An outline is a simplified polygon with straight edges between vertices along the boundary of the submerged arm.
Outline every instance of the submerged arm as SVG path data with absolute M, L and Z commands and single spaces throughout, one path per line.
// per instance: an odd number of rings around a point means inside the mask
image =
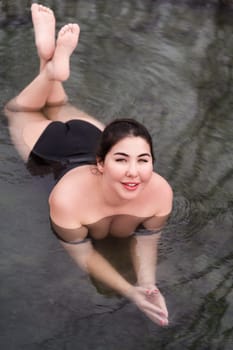
M 113 267 L 104 257 L 95 250 L 90 240 L 86 241 L 86 242 L 75 245 L 70 245 L 72 244 L 62 242 L 63 246 L 80 268 L 95 278 L 102 282 L 122 295 L 129 296 L 132 285 L 126 281 Z
M 138 285 L 147 289 L 146 293 L 149 301 L 154 305 L 155 305 L 159 308 L 162 319 L 160 319 L 160 325 L 168 325 L 168 312 L 164 298 L 160 292 L 156 285 L 156 275 L 157 261 L 158 245 L 162 230 L 162 229 L 166 222 L 167 216 L 163 217 L 158 217 L 150 219 L 150 221 L 144 223 L 145 228 L 137 231 L 134 236 L 131 243 L 131 250 L 132 260 L 136 274 L 137 278 Z M 151 228 L 152 225 L 158 228 Z
M 156 233 L 148 234 L 146 233 L 144 234 L 140 232 L 135 234 L 132 239 L 131 244 L 131 249 L 132 259 L 137 278 L 137 282 L 139 286 L 144 286 L 142 287 L 150 288 L 156 284 L 156 274 L 157 258 L 158 244 L 160 236 L 160 232 Z
M 63 246 L 80 268 L 92 276 L 135 303 L 141 311 L 142 311 L 154 322 L 163 325 L 163 319 L 160 308 L 156 304 L 152 304 L 147 298 L 146 291 L 147 289 L 143 287 L 134 286 L 127 281 L 109 262 L 109 261 L 95 250 L 90 239 L 87 239 L 83 234 L 83 230 L 78 229 L 78 234 L 81 238 L 77 238 L 70 243 L 62 241 L 61 242 Z M 63 233 L 63 239 L 65 233 L 70 234 L 71 230 L 73 235 L 74 233 L 75 229 L 69 230 L 62 229 Z M 57 235 L 61 234 L 61 232 L 57 225 L 53 225 L 58 230 Z
M 151 302 L 147 297 L 146 290 L 148 289 L 143 286 L 134 286 L 127 281 L 110 263 L 107 259 L 94 249 L 91 240 L 86 240 L 88 233 L 87 228 L 81 225 L 77 220 L 77 212 L 71 200 L 67 201 L 62 190 L 59 198 L 51 196 L 50 199 L 50 214 L 53 221 L 53 226 L 57 233 L 64 241 L 61 242 L 63 246 L 77 264 L 81 268 L 93 277 L 100 281 L 135 303 L 141 311 L 143 311 L 152 321 L 161 325 L 164 325 L 164 317 L 161 313 L 161 306 Z M 151 270 L 155 264 L 154 260 L 150 264 Z M 148 265 L 148 261 L 145 261 L 145 265 Z M 142 247 L 139 251 L 143 252 Z M 62 228 L 66 226 L 71 228 Z M 141 257 L 139 261 L 143 261 Z M 152 252 L 150 257 L 153 257 Z
M 56 224 L 51 220 L 52 227 L 55 234 L 60 239 L 61 243 L 65 249 L 82 270 L 83 270 L 89 274 L 93 277 L 104 283 L 121 294 L 127 296 L 132 285 L 126 281 L 112 266 L 104 257 L 95 250 L 92 244 L 91 239 L 87 237 L 88 231 L 86 227 L 81 226 L 76 229 L 70 229 L 64 228 Z

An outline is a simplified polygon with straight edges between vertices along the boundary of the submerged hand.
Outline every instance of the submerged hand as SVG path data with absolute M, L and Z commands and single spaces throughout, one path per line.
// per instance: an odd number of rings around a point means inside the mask
M 138 287 L 133 287 L 129 296 L 129 297 L 137 306 L 141 311 L 145 313 L 147 317 L 160 326 L 164 326 L 168 325 L 168 313 L 164 297 L 163 297 L 157 287 L 154 286 L 150 288 Z
M 160 312 L 163 318 L 161 326 L 162 325 L 168 325 L 168 311 L 167 309 L 165 300 L 163 296 L 159 290 L 156 286 L 152 286 L 152 287 L 146 290 L 146 294 L 149 301 L 154 305 L 155 305 L 160 308 Z

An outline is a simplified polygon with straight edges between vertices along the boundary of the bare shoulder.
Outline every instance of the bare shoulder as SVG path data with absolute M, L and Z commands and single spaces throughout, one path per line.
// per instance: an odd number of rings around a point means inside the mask
M 80 211 L 77 208 L 77 203 L 80 203 L 82 194 L 82 183 L 83 175 L 79 172 L 74 170 L 69 173 L 62 178 L 53 189 L 49 197 L 50 216 L 53 221 L 58 225 L 69 228 L 75 228 L 80 226 L 80 222 L 79 215 L 77 215 L 77 211 L 80 215 Z
M 73 169 L 66 173 L 56 185 L 53 189 L 50 196 L 50 200 L 55 199 L 64 202 L 68 201 L 69 203 L 73 198 L 77 198 L 78 195 L 82 196 L 82 194 L 83 190 L 87 187 L 83 186 L 88 182 L 86 181 L 92 181 L 88 178 L 92 177 L 89 164 L 85 166 L 81 166 Z
M 157 173 L 155 171 L 152 176 L 152 183 L 155 189 L 167 192 L 171 194 L 172 194 L 172 189 L 170 185 L 166 179 Z
M 56 192 L 52 192 L 49 198 L 49 204 L 50 216 L 53 222 L 57 225 L 68 228 L 70 229 L 79 227 L 81 225 L 75 214 L 74 209 L 74 205 L 72 205 L 72 198 L 71 200 L 67 199 L 69 198 L 65 192 L 63 196 L 61 191 L 54 191 Z
M 160 216 L 167 215 L 171 212 L 172 208 L 173 198 L 173 192 L 171 187 L 167 180 L 157 173 L 153 173 L 153 175 L 151 181 L 151 190 L 150 188 L 151 194 L 151 198 L 152 196 L 157 199 L 156 200 L 157 203 L 156 208 L 157 206 L 156 214 Z

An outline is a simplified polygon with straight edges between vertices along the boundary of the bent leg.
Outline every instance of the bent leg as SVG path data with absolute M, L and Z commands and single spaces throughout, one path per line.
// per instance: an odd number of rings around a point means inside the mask
M 8 119 L 8 125 L 11 139 L 17 151 L 24 161 L 27 161 L 30 153 L 38 139 L 47 126 L 52 122 L 44 117 L 43 113 L 38 112 L 14 112 L 6 108 L 5 109 L 5 113 Z
M 50 122 L 40 110 L 45 104 L 50 87 L 52 83 L 48 78 L 46 70 L 43 70 L 25 89 L 21 91 L 19 95 L 7 103 L 5 107 L 5 113 L 8 118 L 9 124 L 9 131 L 14 144 L 21 157 L 26 161 L 33 147 L 41 134 L 51 121 Z
M 77 44 L 79 35 L 79 26 L 76 24 L 69 24 L 60 29 L 58 36 L 57 43 L 52 60 L 47 62 L 44 67 L 33 81 L 21 91 L 17 97 L 8 104 L 8 108 L 15 111 L 36 111 L 40 110 L 45 106 L 54 84 L 54 82 L 59 82 L 67 80 L 69 78 L 70 70 L 70 57 Z M 61 102 L 61 96 L 54 96 L 54 100 Z
M 31 12 L 34 31 L 35 37 L 35 42 L 37 49 L 38 55 L 40 59 L 40 70 L 44 68 L 45 63 L 52 58 L 55 50 L 55 17 L 53 11 L 49 8 L 39 4 L 33 3 L 31 6 Z
M 55 32 L 56 22 L 55 17 L 53 11 L 49 8 L 45 6 L 39 4 L 33 3 L 31 7 L 32 20 L 35 36 L 35 42 L 37 49 L 38 54 L 40 61 L 40 72 L 43 70 L 47 62 L 53 57 L 55 50 Z M 51 85 L 50 92 L 47 97 L 46 104 L 51 105 L 55 105 L 64 104 L 68 99 L 62 84 L 60 81 L 53 81 L 53 84 Z
M 6 105 L 5 111 L 10 123 L 10 132 L 16 147 L 23 158 L 26 159 L 41 134 L 51 121 L 46 118 L 45 114 L 40 111 L 45 105 L 54 83 L 54 81 L 63 81 L 69 77 L 69 62 L 70 56 L 75 48 L 78 40 L 79 28 L 77 24 L 70 24 L 63 27 L 60 31 L 58 35 L 57 45 L 52 60 L 45 64 L 44 68 L 33 81 L 20 92 L 18 96 L 17 96 Z

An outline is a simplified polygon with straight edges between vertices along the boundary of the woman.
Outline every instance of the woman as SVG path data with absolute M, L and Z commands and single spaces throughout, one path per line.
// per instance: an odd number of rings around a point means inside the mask
M 59 162 L 63 167 L 57 182 L 49 195 L 50 218 L 54 230 L 61 243 L 79 266 L 91 275 L 131 300 L 154 322 L 160 325 L 168 325 L 168 314 L 164 298 L 156 286 L 156 266 L 157 246 L 161 230 L 165 224 L 172 207 L 172 190 L 166 181 L 153 170 L 153 155 L 151 138 L 144 126 L 131 119 L 122 119 L 112 122 L 105 129 L 103 124 L 67 103 L 67 96 L 61 83 L 69 78 L 69 59 L 78 42 L 79 28 L 78 24 L 68 24 L 61 29 L 55 42 L 55 20 L 53 12 L 48 8 L 34 3 L 31 8 L 37 49 L 40 60 L 40 71 L 34 80 L 6 105 L 6 113 L 8 117 L 11 136 L 19 152 L 25 161 L 32 157 L 42 159 L 48 163 Z M 132 237 L 132 259 L 137 278 L 137 286 L 133 285 L 117 272 L 107 260 L 93 248 L 92 239 L 100 240 L 108 235 L 119 237 Z

